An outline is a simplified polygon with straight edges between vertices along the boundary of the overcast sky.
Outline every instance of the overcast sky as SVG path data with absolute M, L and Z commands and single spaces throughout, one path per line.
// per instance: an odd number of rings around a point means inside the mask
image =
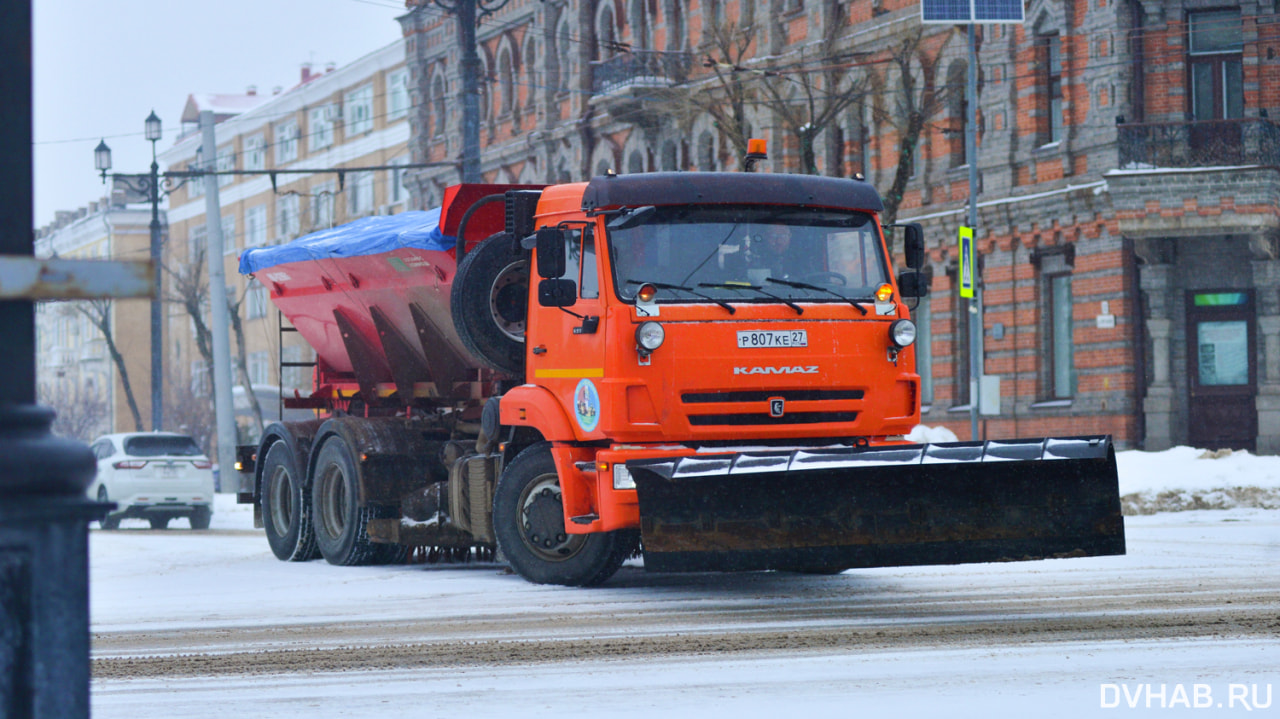
M 113 170 L 120 172 L 148 172 L 151 146 L 143 136 L 144 120 L 153 108 L 164 124 L 159 150 L 174 143 L 185 98 L 192 93 L 242 93 L 252 84 L 265 94 L 275 86 L 291 87 L 299 81 L 301 64 L 310 60 L 320 69 L 330 61 L 341 66 L 394 41 L 401 35 L 395 18 L 405 12 L 403 0 L 220 0 L 200 3 L 189 0 L 131 0 L 122 3 L 81 0 L 41 0 L 34 3 L 34 60 L 35 226 L 51 222 L 57 210 L 74 210 L 103 195 L 105 189 L 93 168 L 93 149 L 104 136 L 113 153 Z

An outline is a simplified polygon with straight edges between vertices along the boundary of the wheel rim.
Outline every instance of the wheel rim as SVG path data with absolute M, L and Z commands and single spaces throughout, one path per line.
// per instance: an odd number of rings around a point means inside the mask
M 270 518 L 276 530 L 282 532 L 286 531 L 291 526 L 294 514 L 293 499 L 293 486 L 292 479 L 287 469 L 283 467 L 276 467 L 270 478 L 268 488 L 270 503 Z
M 548 473 L 539 476 L 527 485 L 521 494 L 519 502 L 520 514 L 520 534 L 523 544 L 539 558 L 548 561 L 565 561 L 576 555 L 586 543 L 587 535 L 572 535 L 565 533 L 561 493 L 556 473 Z
M 330 464 L 320 476 L 317 491 L 320 498 L 320 527 L 327 537 L 335 539 L 341 537 L 345 529 L 349 498 L 346 491 L 346 478 L 342 468 L 336 464 Z
M 491 286 L 489 297 L 490 312 L 495 324 L 504 335 L 517 342 L 524 342 L 527 311 L 527 296 L 528 288 L 526 276 L 528 269 L 528 260 L 520 260 L 505 267 L 498 275 Z

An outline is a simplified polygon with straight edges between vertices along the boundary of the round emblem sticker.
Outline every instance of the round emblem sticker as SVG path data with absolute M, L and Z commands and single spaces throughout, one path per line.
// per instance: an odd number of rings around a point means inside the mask
M 597 389 L 589 379 L 582 379 L 577 386 L 574 395 L 574 407 L 576 418 L 581 428 L 586 432 L 593 432 L 598 425 L 601 408 L 600 399 Z

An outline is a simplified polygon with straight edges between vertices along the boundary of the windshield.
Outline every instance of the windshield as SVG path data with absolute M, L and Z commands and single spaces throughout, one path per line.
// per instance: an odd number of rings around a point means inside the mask
M 693 302 L 711 300 L 778 302 L 763 293 L 752 291 L 747 285 L 766 288 L 769 293 L 790 300 L 837 302 L 844 298 L 872 298 L 877 287 L 888 281 L 879 235 L 871 215 L 860 212 L 819 209 L 716 205 L 659 207 L 641 226 L 609 230 L 608 242 L 616 289 L 620 299 L 632 302 L 641 283 L 652 283 L 660 287 L 656 300 Z M 769 280 L 814 285 L 797 287 Z
M 183 456 L 201 456 L 202 452 L 192 438 L 186 436 L 158 435 L 144 435 L 127 438 L 124 443 L 124 454 L 136 457 Z

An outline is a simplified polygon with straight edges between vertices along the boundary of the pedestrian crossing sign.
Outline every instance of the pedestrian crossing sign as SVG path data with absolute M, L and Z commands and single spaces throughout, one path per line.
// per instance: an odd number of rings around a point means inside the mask
M 959 279 L 960 296 L 964 298 L 974 298 L 975 278 L 973 248 L 973 228 L 962 226 L 959 229 L 959 252 L 960 256 Z

